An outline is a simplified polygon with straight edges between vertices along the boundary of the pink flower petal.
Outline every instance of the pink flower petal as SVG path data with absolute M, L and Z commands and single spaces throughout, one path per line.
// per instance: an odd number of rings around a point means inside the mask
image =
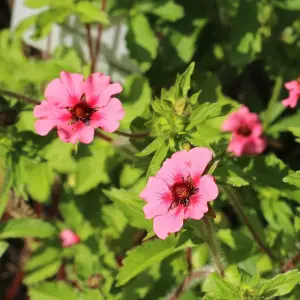
M 100 96 L 103 92 L 110 84 L 110 77 L 100 73 L 92 73 L 86 80 L 84 84 L 84 89 L 86 96 L 88 102 L 91 107 L 100 107 L 99 102 Z
M 78 138 L 81 143 L 88 144 L 92 142 L 94 137 L 94 128 L 90 126 L 83 126 L 78 133 L 79 137 L 80 138 Z
M 141 192 L 140 197 L 148 203 L 144 208 L 144 212 L 147 219 L 149 219 L 159 215 L 162 215 L 167 213 L 172 202 L 172 195 L 170 190 L 168 186 L 165 181 L 159 178 L 154 177 L 150 177 L 146 186 L 144 190 Z
M 99 107 L 103 107 L 107 105 L 112 96 L 121 92 L 122 92 L 123 88 L 122 87 L 119 83 L 115 83 L 111 84 L 103 91 L 95 104 L 95 106 Z
M 55 121 L 47 119 L 43 119 L 39 120 L 36 120 L 34 126 L 36 131 L 39 135 L 44 136 L 48 134 L 55 126 Z
M 291 91 L 293 91 L 300 92 L 300 85 L 298 81 L 297 80 L 294 80 L 287 82 L 284 84 L 285 88 Z
M 155 217 L 154 220 L 153 227 L 154 231 L 159 238 L 162 239 L 166 239 L 169 234 L 172 233 L 177 232 L 182 228 L 183 224 L 184 214 L 184 210 L 179 206 L 178 205 L 177 209 L 171 210 L 167 215 L 159 216 Z
M 218 195 L 218 188 L 214 180 L 213 176 L 207 174 L 202 177 L 201 178 L 197 187 L 198 187 L 199 190 L 197 194 L 192 197 L 191 198 L 190 205 L 186 208 L 185 213 L 185 219 L 190 218 L 198 220 L 202 218 L 204 214 L 208 211 L 208 207 L 207 202 L 212 201 L 216 199 Z
M 55 79 L 51 82 L 50 82 L 45 91 L 45 96 L 49 102 L 62 107 L 70 107 L 76 104 L 80 99 L 83 92 L 83 76 L 80 74 L 74 74 L 65 72 L 61 72 L 60 79 Z
M 244 138 L 237 136 L 233 136 L 228 146 L 228 151 L 233 153 L 234 155 L 239 157 L 240 156 L 243 154 L 244 147 L 246 143 L 246 140 Z
M 121 102 L 116 98 L 112 98 L 105 107 L 101 108 L 95 113 L 92 116 L 91 125 L 95 128 L 100 127 L 104 130 L 108 132 L 113 132 L 117 130 L 120 124 L 120 120 L 124 117 L 125 113 Z
M 75 127 L 73 126 L 67 126 L 63 127 L 59 127 L 57 128 L 57 132 L 59 137 L 63 142 L 68 143 L 76 144 L 78 141 L 78 133 Z

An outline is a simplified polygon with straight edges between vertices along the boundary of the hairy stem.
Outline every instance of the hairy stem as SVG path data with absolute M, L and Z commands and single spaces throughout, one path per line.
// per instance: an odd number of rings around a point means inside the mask
M 94 59 L 93 48 L 91 32 L 91 29 L 90 24 L 86 24 L 85 26 L 86 30 L 87 41 L 88 45 L 90 60 L 92 63 Z M 91 67 L 91 73 L 93 72 L 92 69 L 92 64 Z
M 97 136 L 102 139 L 110 143 L 114 142 L 113 141 L 113 139 L 105 135 L 101 132 L 99 131 L 95 131 L 95 136 Z
M 98 26 L 96 42 L 95 52 L 91 65 L 91 71 L 92 73 L 95 72 L 97 63 L 98 56 L 100 55 L 101 44 L 101 40 L 103 28 L 103 26 L 100 22 L 98 25 Z M 106 7 L 106 0 L 102 0 L 101 2 L 102 2 L 101 10 L 104 11 L 105 11 Z
M 142 138 L 146 137 L 150 135 L 150 132 L 138 133 L 127 133 L 120 131 L 116 130 L 118 131 L 115 131 L 116 134 L 127 137 L 134 138 Z
M 19 99 L 29 104 L 35 104 L 33 105 L 40 104 L 40 102 L 38 101 L 20 94 L 5 90 L 1 89 L 0 90 L 0 95 L 2 95 L 14 98 Z
M 207 241 L 210 248 L 212 252 L 214 260 L 216 264 L 220 274 L 223 278 L 224 274 L 224 267 L 220 259 L 218 252 L 217 245 L 215 240 L 212 226 L 210 220 L 207 218 L 209 217 L 204 216 L 203 219 L 205 225 L 207 230 Z
M 245 225 L 246 225 L 254 240 L 262 251 L 266 254 L 273 260 L 277 260 L 276 258 L 270 250 L 264 244 L 261 240 L 253 227 L 248 219 L 241 206 L 238 198 L 235 192 L 229 187 L 224 188 L 224 185 L 223 188 L 226 192 L 228 196 L 228 198 L 239 217 Z
M 300 249 L 296 254 L 285 263 L 283 265 L 281 268 L 282 271 L 285 272 L 286 272 L 296 267 L 296 266 L 300 261 Z

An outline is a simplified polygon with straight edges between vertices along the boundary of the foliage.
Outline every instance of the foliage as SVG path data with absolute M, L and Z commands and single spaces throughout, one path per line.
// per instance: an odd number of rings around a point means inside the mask
M 300 5 L 298 0 L 273 1 L 269 0 L 178 1 L 174 0 L 107 0 L 105 9 L 100 9 L 104 3 L 100 1 L 68 0 L 26 0 L 25 4 L 38 12 L 33 16 L 25 19 L 13 33 L 8 30 L 0 31 L 0 189 L 0 254 L 4 259 L 17 238 L 24 241 L 22 260 L 23 282 L 26 286 L 31 300 L 165 299 L 277 299 L 300 299 L 299 251 L 300 227 L 300 168 L 299 157 L 300 119 L 298 109 L 286 111 L 279 101 L 287 96 L 283 83 L 299 77 L 300 23 L 298 19 Z M 40 101 L 47 84 L 63 70 L 88 75 L 94 58 L 85 58 L 80 48 L 59 45 L 47 60 L 41 54 L 31 55 L 29 46 L 24 46 L 22 38 L 27 29 L 32 28 L 32 38 L 39 40 L 47 37 L 54 24 L 71 32 L 78 43 L 88 47 L 87 28 L 105 28 L 116 21 L 121 19 L 127 26 L 126 45 L 137 72 L 125 74 L 121 98 L 126 115 L 121 122 L 120 133 L 109 134 L 99 131 L 92 144 L 71 145 L 63 143 L 54 132 L 44 137 L 36 135 L 34 128 L 33 105 L 19 94 Z M 158 240 L 153 231 L 153 221 L 145 218 L 143 211 L 144 202 L 138 196 L 146 185 L 148 178 L 155 175 L 165 160 L 175 152 L 192 147 L 207 147 L 213 150 L 215 156 L 208 172 L 215 177 L 219 188 L 219 197 L 212 204 L 209 216 L 213 216 L 216 249 L 225 268 L 224 275 L 218 268 L 203 221 L 187 220 L 182 230 L 164 240 Z M 238 109 L 244 103 L 261 118 L 269 148 L 260 156 L 235 157 L 227 151 L 230 135 L 221 131 L 221 125 L 230 113 Z M 81 242 L 69 248 L 62 248 L 58 233 L 67 228 L 75 231 Z M 77 28 L 70 28 L 69 18 L 76 17 Z M 122 67 L 113 65 L 123 73 Z M 97 71 L 102 72 L 100 63 Z M 7 90 L 18 94 L 8 94 Z

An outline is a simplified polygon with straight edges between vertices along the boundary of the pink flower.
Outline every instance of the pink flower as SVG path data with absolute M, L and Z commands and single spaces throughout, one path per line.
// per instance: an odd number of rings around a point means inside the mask
M 289 97 L 283 100 L 282 103 L 285 107 L 289 107 L 293 108 L 296 107 L 298 100 L 298 99 L 300 96 L 300 81 L 299 79 L 288 82 L 286 82 L 284 86 L 285 86 L 285 88 L 289 90 Z
M 263 132 L 262 125 L 257 114 L 251 113 L 247 107 L 243 106 L 237 111 L 232 113 L 225 121 L 222 126 L 222 131 L 229 131 L 233 133 L 231 140 L 229 144 L 228 151 L 233 153 L 236 156 L 240 156 L 244 154 L 257 154 L 262 153 L 265 149 L 267 144 L 265 139 L 261 136 Z
M 68 229 L 64 229 L 61 233 L 60 231 L 59 237 L 61 241 L 62 245 L 62 247 L 66 248 L 67 247 L 71 247 L 71 246 L 80 242 L 80 240 L 79 236 L 76 235 L 72 230 Z
M 153 228 L 159 238 L 165 239 L 169 233 L 178 232 L 183 226 L 184 219 L 190 218 L 197 220 L 201 219 L 208 210 L 208 202 L 214 200 L 218 195 L 218 189 L 212 175 L 202 175 L 212 157 L 212 151 L 206 148 L 200 148 L 198 147 L 188 151 L 183 150 L 173 154 L 171 158 L 166 160 L 161 168 L 157 173 L 155 177 L 150 177 L 146 186 L 139 196 L 147 202 L 144 208 L 145 217 L 148 219 L 154 218 Z
M 124 116 L 124 111 L 121 102 L 117 98 L 113 98 L 112 95 L 122 92 L 122 86 L 118 83 L 110 84 L 110 77 L 99 73 L 91 74 L 85 81 L 82 75 L 69 73 L 61 71 L 60 78 L 54 79 L 47 87 L 45 91 L 46 100 L 34 108 L 34 116 L 39 119 L 35 123 L 35 128 L 38 134 L 43 136 L 48 134 L 50 130 L 56 127 L 58 134 L 62 141 L 74 144 L 78 142 L 87 144 L 93 141 L 94 134 L 94 130 L 99 127 L 108 132 L 114 132 L 119 127 L 120 121 Z

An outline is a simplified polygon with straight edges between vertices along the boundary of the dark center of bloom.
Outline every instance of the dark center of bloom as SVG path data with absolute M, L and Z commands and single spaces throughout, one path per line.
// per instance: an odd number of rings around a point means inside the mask
M 79 121 L 83 122 L 85 125 L 89 125 L 90 123 L 91 118 L 92 114 L 98 110 L 97 108 L 92 108 L 88 105 L 86 101 L 85 95 L 84 93 L 81 97 L 80 102 L 71 108 L 68 108 L 72 116 L 72 121 L 71 123 L 73 124 Z
M 243 125 L 237 130 L 239 131 L 237 131 L 239 135 L 241 135 L 245 137 L 247 137 L 251 135 L 252 131 L 247 125 Z
M 190 197 L 198 192 L 198 188 L 195 187 L 192 179 L 189 175 L 186 179 L 182 178 L 182 180 L 183 181 L 174 183 L 170 188 L 171 192 L 172 192 L 173 200 L 169 208 L 169 210 L 173 209 L 179 205 L 183 205 L 184 207 L 188 207 L 190 203 Z

